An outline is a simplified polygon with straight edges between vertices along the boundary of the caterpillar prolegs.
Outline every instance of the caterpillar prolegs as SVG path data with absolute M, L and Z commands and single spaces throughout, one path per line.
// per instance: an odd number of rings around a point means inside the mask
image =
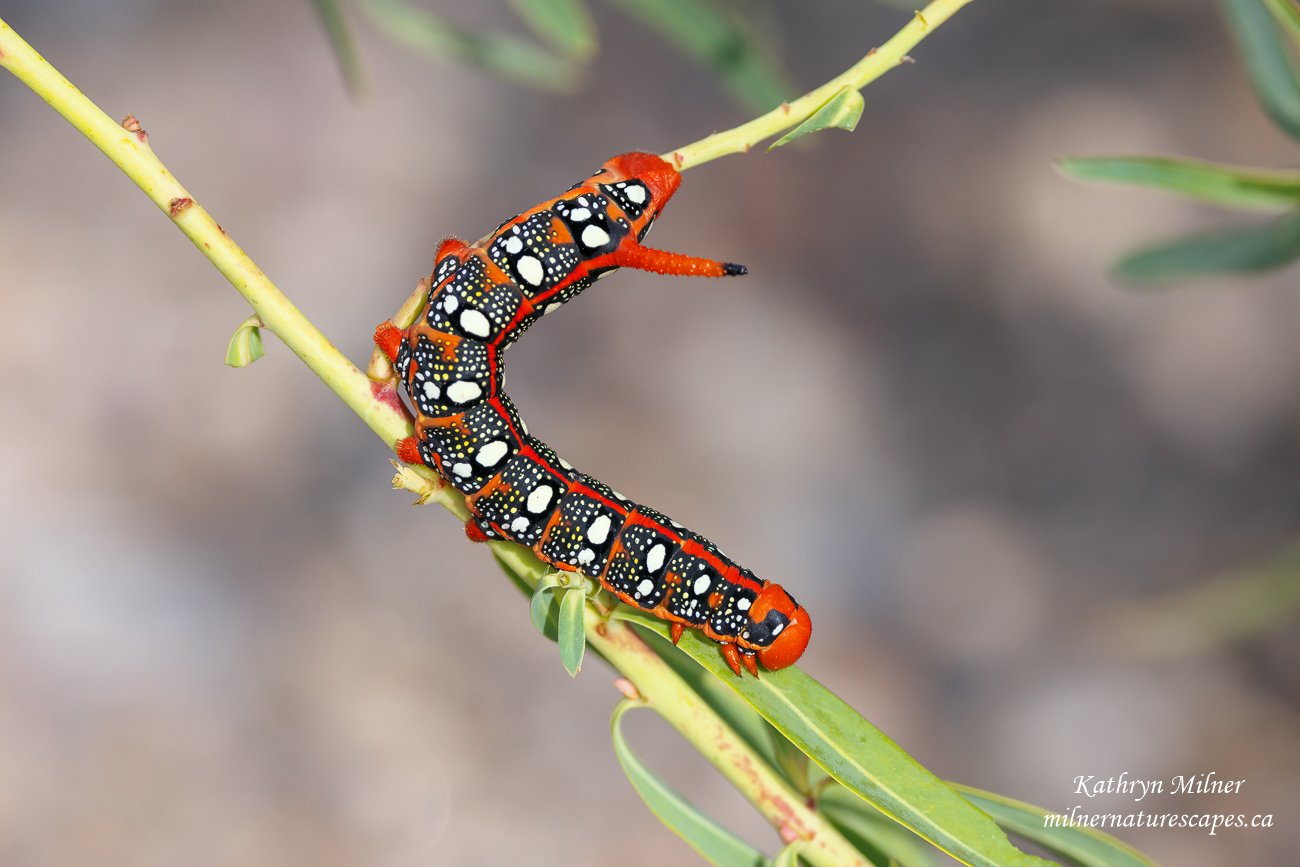
M 424 462 L 465 495 L 474 520 L 466 529 L 477 538 L 503 538 L 529 546 L 549 565 L 593 577 L 622 601 L 670 622 L 674 641 L 690 626 L 718 642 L 732 671 L 783 668 L 803 653 L 811 634 L 810 616 L 785 590 L 733 562 L 706 538 L 577 470 L 529 432 L 503 389 L 502 352 L 531 325 L 619 266 L 675 275 L 726 276 L 747 273 L 743 266 L 652 249 L 640 243 L 681 181 L 677 169 L 653 154 L 631 153 L 616 157 L 564 193 L 502 223 L 493 233 L 471 246 L 450 238 L 438 250 L 427 301 L 415 323 L 403 333 L 388 321 L 376 329 L 375 341 L 393 362 L 416 413 L 416 435 L 399 444 L 399 456 L 409 463 Z

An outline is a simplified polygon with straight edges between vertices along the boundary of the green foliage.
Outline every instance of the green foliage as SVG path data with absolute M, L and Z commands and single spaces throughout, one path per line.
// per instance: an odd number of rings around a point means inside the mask
M 622 731 L 621 722 L 627 711 L 640 705 L 632 700 L 624 700 L 616 706 L 611 719 L 611 733 L 615 755 L 634 788 L 656 817 L 684 840 L 709 863 L 718 867 L 765 867 L 769 862 L 762 854 L 729 832 L 662 782 L 631 750 Z
M 382 33 L 427 55 L 458 60 L 511 83 L 547 90 L 568 91 L 578 88 L 586 64 L 594 58 L 598 47 L 597 31 L 586 0 L 508 0 L 518 17 L 545 45 L 507 33 L 467 28 L 408 0 L 352 0 Z M 746 22 L 745 17 L 716 0 L 607 0 L 611 5 L 650 28 L 685 55 L 712 70 L 737 99 L 750 108 L 769 109 L 793 91 L 770 46 Z M 351 93 L 359 93 L 364 74 L 345 15 L 345 0 L 313 0 Z
M 239 368 L 249 365 L 264 355 L 264 348 L 260 333 L 263 323 L 259 316 L 253 315 L 240 324 L 228 343 L 225 362 L 230 367 Z
M 471 30 L 454 24 L 405 0 L 362 0 L 362 6 L 376 25 L 391 38 L 432 57 L 449 57 L 466 63 L 508 81 L 548 90 L 565 91 L 576 87 L 580 71 L 572 61 L 556 55 L 532 42 L 504 33 Z
M 839 91 L 826 103 L 803 122 L 770 145 L 766 150 L 770 151 L 805 135 L 827 129 L 836 128 L 851 131 L 855 129 L 864 109 L 865 103 L 860 91 L 855 88 L 847 86 Z
M 575 677 L 580 669 L 585 650 L 586 642 L 584 617 L 586 601 L 586 588 L 582 585 L 565 590 L 559 606 L 558 629 L 558 641 L 562 663 L 570 675 Z
M 1262 170 L 1168 157 L 1100 157 L 1063 159 L 1059 165 L 1064 173 L 1082 180 L 1144 186 L 1163 190 L 1229 208 L 1275 211 L 1300 207 L 1300 170 Z
M 1227 20 L 1249 74 L 1258 101 L 1277 125 L 1293 139 L 1300 140 L 1300 84 L 1293 52 L 1298 31 L 1284 32 L 1284 25 L 1271 11 L 1266 0 L 1223 0 Z
M 763 111 L 778 104 L 794 91 L 780 70 L 769 58 L 770 51 L 760 43 L 752 29 L 745 26 L 741 18 L 726 11 L 712 0 L 608 0 L 612 4 L 659 33 L 683 53 L 711 69 L 722 78 L 734 95 L 750 108 Z
M 1010 867 L 1048 863 L 1015 850 L 995 823 L 909 756 L 901 748 L 829 690 L 797 668 L 761 672 L 761 677 L 735 677 L 722 659 L 715 643 L 688 629 L 678 646 L 740 697 L 786 739 L 839 783 L 887 816 L 906 827 L 965 864 L 983 867 Z M 635 623 L 663 637 L 667 628 L 663 622 L 639 611 L 620 607 L 613 616 Z
M 595 27 L 583 0 L 511 0 L 512 5 L 538 36 L 550 43 L 558 51 L 569 58 L 584 60 L 591 58 L 597 50 L 597 40 Z
M 1118 277 L 1137 283 L 1174 280 L 1201 275 L 1262 271 L 1287 265 L 1300 257 L 1300 171 L 1245 168 L 1170 157 L 1105 157 L 1066 159 L 1059 166 L 1067 174 L 1085 181 L 1102 181 L 1151 187 L 1238 210 L 1284 210 L 1288 215 L 1274 222 L 1199 233 L 1143 247 L 1123 257 L 1115 266 Z M 1300 69 L 1295 58 L 1300 48 L 1300 11 L 1288 0 L 1222 0 L 1223 9 L 1260 104 L 1278 128 L 1300 143 Z
M 1047 812 L 1037 807 L 987 792 L 953 783 L 949 785 L 997 821 L 999 825 L 1018 834 L 1081 867 L 1158 867 L 1154 862 L 1136 850 L 1108 835 L 1090 828 L 1080 827 L 1045 827 Z
M 1142 248 L 1123 257 L 1115 266 L 1116 274 L 1134 281 L 1168 280 L 1191 275 L 1263 271 L 1290 263 L 1300 255 L 1300 211 L 1270 223 L 1198 233 L 1179 239 Z
M 350 30 L 344 15 L 340 0 L 311 0 L 325 29 L 349 92 L 355 97 L 359 95 L 364 88 L 364 75 Z

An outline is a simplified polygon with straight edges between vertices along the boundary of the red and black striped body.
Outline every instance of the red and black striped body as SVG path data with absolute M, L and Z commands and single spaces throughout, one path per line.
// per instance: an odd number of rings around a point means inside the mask
M 473 246 L 450 239 L 439 250 L 427 303 L 416 322 L 403 333 L 387 322 L 376 331 L 376 341 L 392 359 L 415 410 L 417 436 L 402 445 L 403 458 L 429 464 L 466 496 L 478 531 L 488 538 L 504 538 L 529 546 L 550 565 L 594 577 L 622 601 L 673 623 L 675 637 L 684 627 L 697 628 L 721 644 L 731 668 L 756 670 L 755 659 L 773 670 L 791 664 L 803 651 L 811 632 L 810 617 L 780 586 L 763 580 L 731 561 L 708 540 L 573 468 L 526 428 L 503 389 L 502 351 L 539 317 L 556 309 L 609 271 L 624 266 L 665 273 L 719 276 L 745 273 L 744 267 L 645 248 L 640 242 L 680 182 L 678 171 L 655 155 L 633 153 L 614 158 L 586 181 L 510 220 Z

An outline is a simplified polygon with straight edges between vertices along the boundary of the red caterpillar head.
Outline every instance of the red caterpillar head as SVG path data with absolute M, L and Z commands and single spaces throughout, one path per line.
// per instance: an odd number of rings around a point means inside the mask
M 613 179 L 599 178 L 602 183 L 608 183 L 636 179 L 640 181 L 648 188 L 650 195 L 648 210 L 652 213 L 658 212 L 677 189 L 681 181 L 680 173 L 669 163 L 654 154 L 641 152 L 632 152 L 611 158 L 603 164 L 602 170 L 613 175 Z
M 748 611 L 750 622 L 740 636 L 742 645 L 757 651 L 759 662 L 767 669 L 774 670 L 790 666 L 801 656 L 811 638 L 811 620 L 807 612 L 779 585 L 767 582 L 760 591 Z

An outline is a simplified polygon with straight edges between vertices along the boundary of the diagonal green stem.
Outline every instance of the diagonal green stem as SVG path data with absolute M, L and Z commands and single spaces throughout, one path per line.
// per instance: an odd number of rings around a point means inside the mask
M 354 364 L 341 354 L 272 282 L 156 157 L 143 130 L 129 129 L 110 118 L 0 19 L 0 65 L 20 79 L 115 163 L 202 252 L 250 304 L 268 328 L 311 368 L 372 430 L 391 445 L 412 431 L 397 402 L 368 380 Z
M 0 64 L 33 90 L 107 156 L 152 200 L 239 291 L 264 323 L 390 447 L 412 432 L 409 419 L 389 384 L 373 381 L 341 354 L 279 290 L 157 158 L 138 124 L 114 122 L 0 19 Z M 851 844 L 820 816 L 707 705 L 626 623 L 607 620 L 589 606 L 586 615 L 588 642 L 615 668 L 631 680 L 646 701 L 720 770 L 782 835 L 805 840 L 800 857 L 817 867 L 866 864 Z M 859 88 L 902 61 L 906 51 L 970 0 L 934 0 L 891 40 L 841 76 L 792 103 L 730 131 L 719 133 L 669 154 L 684 169 L 748 147 L 802 121 L 847 83 Z M 493 543 L 494 554 L 527 583 L 535 583 L 546 569 L 528 548 L 508 543 Z M 467 513 L 462 497 L 425 476 L 431 495 L 463 520 Z M 405 486 L 418 486 L 409 473 L 402 473 Z

